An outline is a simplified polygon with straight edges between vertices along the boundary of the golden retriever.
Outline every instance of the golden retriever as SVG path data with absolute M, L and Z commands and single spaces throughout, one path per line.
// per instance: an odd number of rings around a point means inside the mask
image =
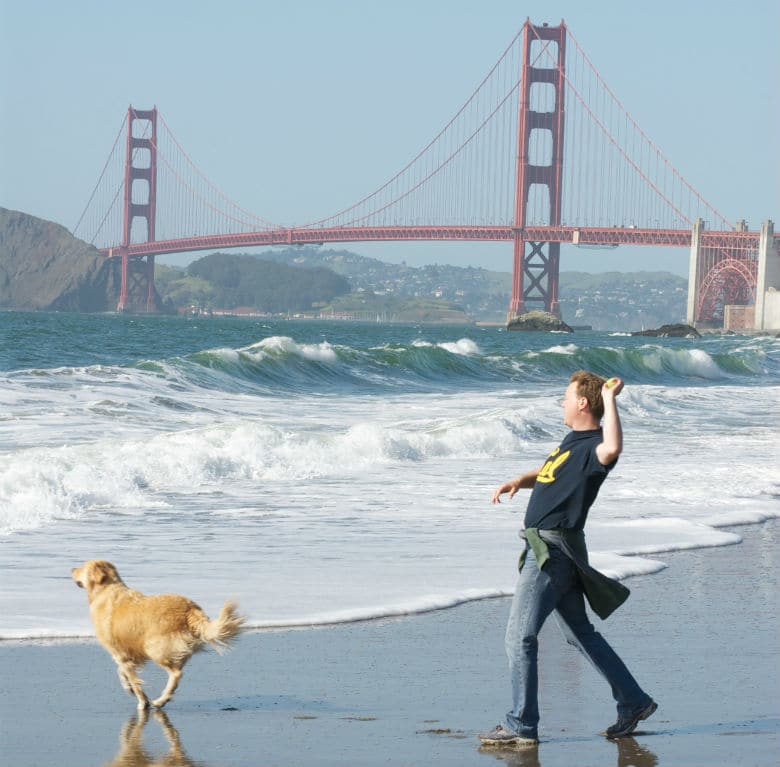
M 136 668 L 151 660 L 168 672 L 168 681 L 160 695 L 151 705 L 159 709 L 170 700 L 179 683 L 184 665 L 194 653 L 204 648 L 207 643 L 222 652 L 242 629 L 245 619 L 237 613 L 237 605 L 228 599 L 224 605 L 217 620 L 211 621 L 199 606 L 185 597 L 171 594 L 147 596 L 126 586 L 112 563 L 102 560 L 91 560 L 71 571 L 72 577 L 78 586 L 86 589 L 90 612 L 98 640 L 117 663 L 120 681 L 124 689 L 137 698 L 139 709 L 147 709 L 151 703 L 142 689 L 143 682 L 136 674 Z

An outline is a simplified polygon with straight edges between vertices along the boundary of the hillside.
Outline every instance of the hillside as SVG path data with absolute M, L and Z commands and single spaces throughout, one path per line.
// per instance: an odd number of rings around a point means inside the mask
M 16 211 L 0 208 L 0 309 L 87 312 L 115 311 L 119 300 L 121 277 L 119 259 L 109 259 L 93 246 L 75 237 L 62 225 Z M 146 306 L 145 285 L 131 283 L 128 292 L 129 305 Z M 155 295 L 157 312 L 170 311 L 171 307 L 162 303 L 158 291 Z
M 314 247 L 304 247 L 263 251 L 255 257 L 308 267 L 321 266 L 347 277 L 355 293 L 362 294 L 364 309 L 381 315 L 388 303 L 414 299 L 439 301 L 475 320 L 505 322 L 511 294 L 511 274 L 472 267 L 465 268 L 446 265 L 408 266 L 404 264 L 392 264 L 361 256 L 346 250 L 333 250 Z M 563 319 L 573 325 L 589 325 L 598 330 L 635 330 L 683 321 L 686 313 L 687 280 L 667 272 L 600 273 L 562 272 L 560 276 L 559 297 Z
M 157 267 L 155 283 L 164 297 L 180 307 L 196 306 L 200 308 L 230 310 L 242 307 L 269 314 L 286 314 L 312 311 L 314 307 L 323 306 L 337 297 L 349 293 L 350 285 L 347 279 L 322 266 L 299 268 L 286 263 L 269 261 L 245 255 L 214 253 L 192 262 L 185 270 Z
M 598 330 L 638 330 L 685 321 L 687 306 L 687 280 L 667 272 L 635 272 L 631 273 L 609 272 L 594 274 L 579 272 L 561 272 L 559 288 L 561 312 L 565 320 L 573 325 L 591 325 Z
M 477 268 L 434 264 L 418 267 L 389 263 L 359 255 L 349 251 L 303 247 L 264 251 L 256 257 L 268 260 L 277 260 L 306 267 L 324 266 L 347 278 L 354 292 L 371 292 L 378 296 L 393 297 L 397 299 L 434 299 L 456 308 L 475 319 L 504 320 L 508 305 L 511 286 L 511 274 Z
M 119 293 L 118 272 L 111 263 L 92 246 L 75 238 L 62 225 L 0 207 L 0 309 L 96 312 L 115 309 Z

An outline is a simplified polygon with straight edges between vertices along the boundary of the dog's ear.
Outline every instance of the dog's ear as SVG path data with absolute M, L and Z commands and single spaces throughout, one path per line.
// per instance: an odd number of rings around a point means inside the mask
M 119 580 L 118 574 L 115 567 L 110 562 L 104 561 L 97 561 L 93 567 L 91 580 L 96 585 L 101 585 L 106 583 L 115 582 Z

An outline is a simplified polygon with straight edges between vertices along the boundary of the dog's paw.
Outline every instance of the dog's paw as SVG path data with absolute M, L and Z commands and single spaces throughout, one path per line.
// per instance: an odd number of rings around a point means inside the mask
M 157 709 L 162 709 L 170 699 L 166 698 L 159 698 L 151 702 L 151 706 Z

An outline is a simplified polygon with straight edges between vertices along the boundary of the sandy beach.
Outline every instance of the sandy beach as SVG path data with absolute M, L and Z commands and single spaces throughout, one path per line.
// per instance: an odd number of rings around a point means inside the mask
M 658 555 L 669 567 L 654 576 L 630 579 L 630 601 L 600 627 L 643 685 L 659 701 L 659 711 L 630 738 L 612 742 L 597 734 L 615 719 L 614 706 L 607 685 L 561 637 L 553 620 L 545 627 L 541 647 L 541 744 L 530 750 L 479 749 L 475 733 L 501 722 L 510 697 L 502 639 L 509 599 L 494 599 L 418 616 L 328 627 L 248 633 L 228 655 L 205 653 L 193 658 L 174 700 L 164 712 L 138 720 L 133 701 L 119 687 L 112 660 L 95 642 L 0 643 L 0 740 L 4 763 L 18 767 L 83 767 L 87 765 L 329 765 L 489 765 L 504 762 L 515 767 L 586 765 L 775 766 L 780 752 L 780 621 L 778 608 L 780 520 L 759 525 L 733 528 L 745 540 L 739 545 Z M 163 674 L 148 666 L 143 676 L 152 692 L 162 685 Z

